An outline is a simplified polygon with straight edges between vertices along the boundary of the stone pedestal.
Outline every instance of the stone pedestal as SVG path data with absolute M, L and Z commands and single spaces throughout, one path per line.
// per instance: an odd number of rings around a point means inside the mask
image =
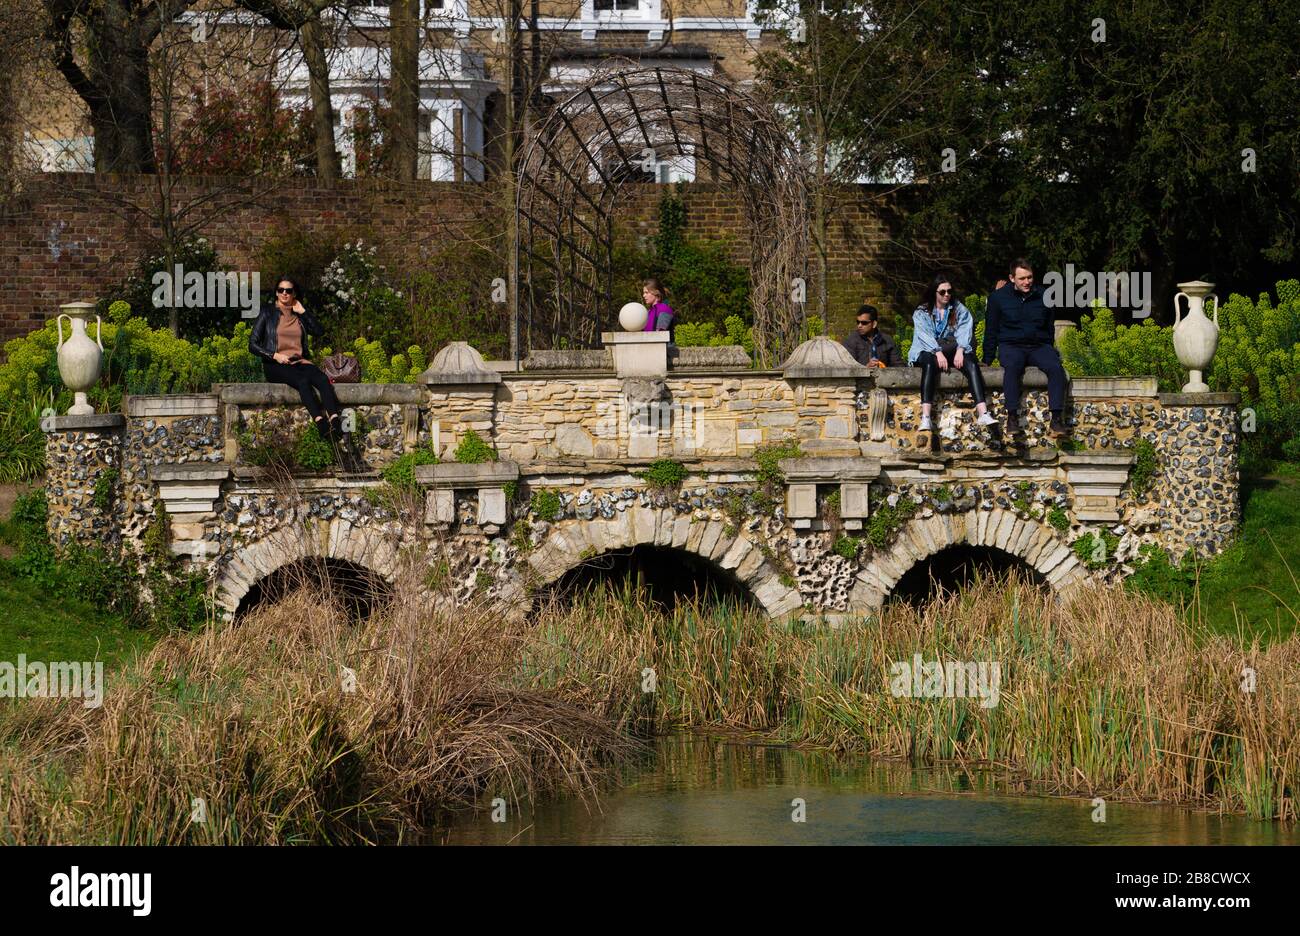
M 612 354 L 616 373 L 618 377 L 666 377 L 668 369 L 668 350 L 670 333 L 666 331 L 648 332 L 605 332 L 601 334 L 602 341 Z
M 46 529 L 55 548 L 61 551 L 74 544 L 90 547 L 111 547 L 120 543 L 122 446 L 126 419 L 122 414 L 95 414 L 91 415 L 48 416 L 41 421 L 46 434 L 47 460 L 46 491 L 49 507 Z M 102 494 L 96 504 L 97 486 Z

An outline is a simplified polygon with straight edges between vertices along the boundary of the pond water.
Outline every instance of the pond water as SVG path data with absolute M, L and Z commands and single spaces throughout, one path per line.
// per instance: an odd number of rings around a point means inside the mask
M 1094 822 L 1090 800 L 1007 794 L 992 774 L 945 767 L 916 769 L 905 764 L 780 747 L 679 737 L 659 740 L 651 756 L 595 799 L 552 798 L 520 811 L 508 804 L 504 822 L 493 822 L 490 806 L 458 815 L 436 839 L 451 844 L 1026 844 L 1190 845 L 1195 844 L 1294 844 L 1298 839 L 1294 827 L 1160 806 L 1107 803 L 1105 822 Z M 803 822 L 793 821 L 799 806 L 794 800 L 802 800 Z

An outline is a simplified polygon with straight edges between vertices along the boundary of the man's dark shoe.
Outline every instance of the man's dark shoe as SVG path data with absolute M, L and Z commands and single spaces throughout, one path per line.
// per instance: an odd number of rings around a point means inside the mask
M 1008 414 L 1007 423 L 1007 431 L 1009 435 L 1019 435 L 1022 431 L 1017 414 L 1013 412 Z
M 1057 414 L 1053 414 L 1050 421 L 1049 428 L 1049 434 L 1054 438 L 1064 438 L 1070 434 L 1064 422 L 1063 417 Z

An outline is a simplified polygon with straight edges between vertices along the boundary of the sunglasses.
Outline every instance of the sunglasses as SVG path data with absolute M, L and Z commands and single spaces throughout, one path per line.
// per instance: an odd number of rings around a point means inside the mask
M 937 295 L 947 295 L 951 294 L 952 290 L 950 289 L 941 289 L 937 290 Z
M 871 320 L 857 320 L 857 325 L 863 326 L 871 324 Z
M 295 288 L 289 287 L 291 288 L 277 287 L 276 292 L 279 293 L 293 294 L 295 292 Z

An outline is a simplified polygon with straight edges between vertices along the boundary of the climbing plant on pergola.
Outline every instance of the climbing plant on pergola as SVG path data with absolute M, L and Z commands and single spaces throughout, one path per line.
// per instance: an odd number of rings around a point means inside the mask
M 602 70 L 551 110 L 526 145 L 517 188 L 515 264 L 512 280 L 517 348 L 595 347 L 601 331 L 618 328 L 613 285 L 615 222 L 628 185 L 643 185 L 643 172 L 672 161 L 693 160 L 695 176 L 734 191 L 744 213 L 748 238 L 755 353 L 761 367 L 784 357 L 798 341 L 803 322 L 808 241 L 806 186 L 802 159 L 773 107 L 734 87 L 690 70 L 663 67 L 643 68 L 627 63 Z

